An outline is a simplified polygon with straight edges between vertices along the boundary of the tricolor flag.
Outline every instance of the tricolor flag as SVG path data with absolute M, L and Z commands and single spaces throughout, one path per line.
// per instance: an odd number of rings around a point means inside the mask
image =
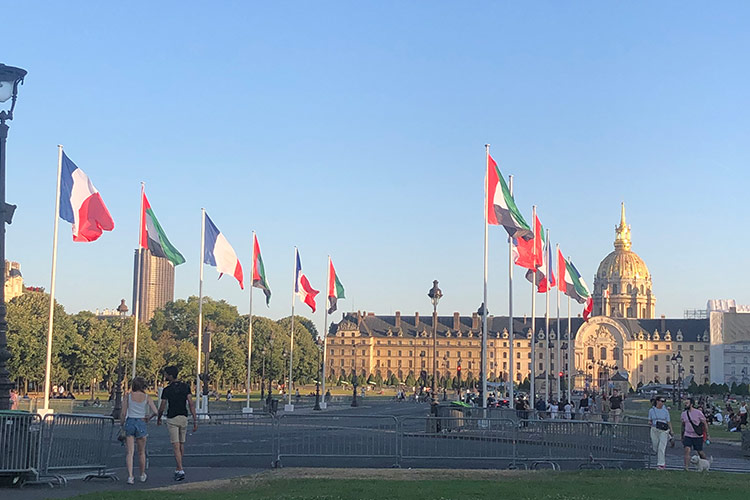
M 320 292 L 313 289 L 310 284 L 308 279 L 302 272 L 302 268 L 298 250 L 295 250 L 296 256 L 295 285 L 295 294 L 299 297 L 301 301 L 307 304 L 311 308 L 313 313 L 316 311 L 315 297 Z
M 345 299 L 345 290 L 338 277 L 331 261 L 329 257 L 328 286 L 327 296 L 329 305 L 328 314 L 331 314 L 337 310 L 337 299 Z
M 89 242 L 94 241 L 100 237 L 103 231 L 112 231 L 114 227 L 114 222 L 98 191 L 85 173 L 70 160 L 65 153 L 62 153 L 60 188 L 60 197 L 59 214 L 62 219 L 72 224 L 73 242 Z
M 266 278 L 263 261 L 261 255 L 257 237 L 253 232 L 253 244 L 254 248 L 253 253 L 255 257 L 252 269 L 252 287 L 261 289 L 265 295 L 267 307 L 270 303 L 271 291 Z
M 512 239 L 513 246 L 512 247 L 513 260 L 515 264 L 521 267 L 532 270 L 543 265 L 544 229 L 537 215 L 534 221 L 534 231 L 536 236 L 528 240 L 514 237 Z
M 241 289 L 244 289 L 243 280 L 243 273 L 241 265 L 234 250 L 225 237 L 218 229 L 211 220 L 207 214 L 205 216 L 204 263 L 216 267 L 219 274 L 219 279 L 224 273 L 234 276 L 239 282 Z
M 556 279 L 554 269 L 554 262 L 551 243 L 547 241 L 547 247 L 544 253 L 544 261 L 542 266 L 537 273 L 538 277 L 541 270 L 542 278 L 538 286 L 538 291 L 541 293 L 547 292 L 551 288 L 556 286 Z
M 558 247 L 557 264 L 557 269 L 558 287 L 559 291 L 568 296 L 568 288 L 574 289 L 574 284 L 571 276 L 567 269 L 568 264 L 562 253 Z
M 147 198 L 143 189 L 142 192 L 142 203 L 139 244 L 141 248 L 147 248 L 154 256 L 168 259 L 175 266 L 179 265 L 185 262 L 185 258 L 171 243 L 168 239 L 163 229 L 159 223 Z
M 487 158 L 488 167 L 486 181 L 486 208 L 485 212 L 487 223 L 491 225 L 503 225 L 510 236 L 526 239 L 531 239 L 533 234 L 530 228 L 519 211 L 503 177 L 500 172 L 494 159 L 488 153 Z

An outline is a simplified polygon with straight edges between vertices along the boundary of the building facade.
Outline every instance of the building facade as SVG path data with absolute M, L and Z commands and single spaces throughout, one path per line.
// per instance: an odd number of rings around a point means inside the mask
M 689 385 L 693 380 L 698 384 L 714 381 L 711 362 L 715 340 L 721 340 L 726 318 L 716 316 L 694 319 L 656 317 L 651 275 L 644 261 L 631 250 L 630 227 L 626 222 L 624 203 L 621 208 L 620 223 L 615 228 L 614 251 L 603 259 L 594 278 L 594 315 L 585 323 L 581 317 L 563 318 L 558 329 L 556 319 L 552 319 L 547 333 L 543 316 L 533 321 L 529 318 L 515 318 L 511 330 L 508 317 L 488 317 L 487 367 L 489 380 L 509 381 L 512 366 L 516 384 L 531 378 L 533 363 L 538 388 L 549 378 L 552 388 L 561 375 L 577 389 L 600 390 L 610 389 L 615 383 L 635 387 L 651 382 Z M 481 347 L 481 319 L 476 313 L 469 317 L 455 313 L 451 316 L 403 316 L 398 312 L 393 316 L 381 316 L 365 312 L 345 313 L 342 320 L 331 329 L 326 341 L 327 373 L 334 378 L 354 374 L 363 376 L 378 375 L 385 380 L 394 376 L 402 382 L 411 375 L 416 381 L 433 373 L 433 345 L 436 352 L 438 378 L 452 380 L 457 377 L 460 362 L 462 380 L 478 379 L 480 375 Z M 747 356 L 744 344 L 737 344 L 740 354 L 726 352 L 730 359 L 750 361 L 750 328 L 746 328 Z M 734 367 L 735 377 L 741 377 L 737 363 L 725 368 L 722 360 L 722 377 Z M 746 377 L 750 372 L 749 362 L 743 372 Z M 436 325 L 437 336 L 433 338 L 433 325 Z M 536 342 L 532 354 L 532 340 L 535 336 Z M 549 375 L 545 372 L 549 357 Z
M 22 295 L 24 288 L 22 275 L 20 269 L 20 263 L 6 260 L 5 263 L 5 275 L 4 284 L 5 300 L 7 302 L 16 297 Z
M 155 310 L 163 307 L 166 303 L 174 300 L 174 284 L 175 270 L 173 265 L 168 259 L 154 256 L 148 249 L 136 249 L 134 260 L 134 269 L 133 304 L 138 303 L 138 320 L 144 322 L 149 321 L 153 316 Z M 136 307 L 132 307 L 132 314 L 136 315 Z

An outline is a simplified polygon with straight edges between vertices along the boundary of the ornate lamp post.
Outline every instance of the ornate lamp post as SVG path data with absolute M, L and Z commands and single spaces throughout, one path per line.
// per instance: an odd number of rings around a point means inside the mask
M 449 376 L 450 375 L 446 375 L 445 382 L 443 385 L 443 401 L 447 401 L 447 392 L 448 380 Z M 447 374 L 449 373 L 447 367 L 448 362 L 447 357 L 445 354 L 443 358 L 444 364 L 444 370 L 445 370 Z
M 677 380 L 678 376 L 677 365 L 676 355 L 674 354 L 670 357 L 670 362 L 672 366 L 673 370 L 672 384 L 673 386 L 673 404 L 677 406 Z
M 462 360 L 459 356 L 457 367 L 457 368 L 458 390 L 457 388 L 458 395 L 458 399 L 461 400 L 461 392 L 462 386 L 461 371 L 462 373 L 461 366 Z
M 682 371 L 683 373 L 682 362 L 683 358 L 679 350 L 675 356 L 675 359 L 677 364 L 678 376 L 678 409 L 682 410 Z
M 438 285 L 438 280 L 434 280 L 432 288 L 429 290 L 428 294 L 433 306 L 433 353 L 432 380 L 431 389 L 432 405 L 437 406 L 438 402 L 436 391 L 437 358 L 436 346 L 437 342 L 437 306 L 443 294 Z
M 9 110 L 0 110 L 0 223 L 2 227 L 2 235 L 0 239 L 0 262 L 3 279 L 5 275 L 5 224 L 11 223 L 16 206 L 7 204 L 5 200 L 5 193 L 6 143 L 9 127 L 5 122 L 12 120 L 17 96 L 18 85 L 23 82 L 27 72 L 23 69 L 5 65 L 0 63 L 0 103 L 4 103 L 10 99 L 11 103 Z M 4 286 L 0 286 L 0 410 L 10 410 L 10 391 L 14 385 L 10 379 L 7 363 L 12 356 L 7 347 L 7 330 L 5 296 Z
M 128 309 L 125 303 L 125 299 L 122 299 L 120 304 L 117 308 L 120 318 L 120 335 L 119 352 L 117 370 L 117 378 L 114 390 L 114 407 L 112 413 L 112 417 L 119 420 L 122 407 L 122 385 L 124 376 L 122 359 L 123 355 L 123 336 L 124 324 Z
M 357 374 L 357 350 L 359 345 L 358 343 L 353 346 L 354 348 L 354 365 L 352 371 L 352 378 L 353 396 L 352 401 L 350 407 L 358 407 L 359 405 L 357 398 L 358 377 Z

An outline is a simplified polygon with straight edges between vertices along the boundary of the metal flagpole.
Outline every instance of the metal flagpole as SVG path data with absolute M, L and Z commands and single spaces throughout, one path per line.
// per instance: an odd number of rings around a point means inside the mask
M 202 343 L 203 329 L 202 304 L 203 298 L 203 278 L 204 266 L 205 244 L 205 222 L 206 214 L 203 207 L 201 210 L 202 215 L 201 226 L 201 241 L 200 245 L 201 251 L 200 255 L 199 288 L 199 308 L 198 323 L 197 360 L 196 383 L 196 398 L 198 410 L 203 411 L 201 395 L 201 378 L 200 380 L 201 366 Z
M 138 256 L 136 260 L 136 270 L 134 316 L 134 320 L 133 355 L 131 373 L 131 381 L 136 375 L 136 368 L 137 350 L 139 323 L 139 314 L 142 264 L 142 260 L 144 256 L 141 238 L 142 238 L 144 210 L 145 183 L 141 181 L 141 194 L 139 220 L 138 226 L 139 230 L 138 246 L 137 250 Z
M 572 397 L 572 387 L 574 379 L 573 374 L 575 370 L 575 362 L 573 356 L 573 352 L 572 348 L 573 344 L 573 336 L 571 330 L 571 311 L 570 307 L 571 303 L 571 299 L 568 295 L 568 359 L 567 370 L 568 374 L 567 395 L 568 402 L 570 402 Z
M 534 266 L 532 285 L 531 283 L 532 297 L 531 328 L 532 335 L 531 340 L 531 348 L 530 395 L 530 403 L 533 411 L 535 407 L 536 399 L 535 374 L 536 376 L 536 336 L 535 325 L 536 303 L 536 250 L 537 242 L 532 243 L 532 262 Z M 536 219 L 536 208 L 535 204 L 532 208 L 534 239 L 537 237 Z
M 514 409 L 514 383 L 515 379 L 514 360 L 514 352 L 513 305 L 513 274 L 514 272 L 512 251 L 513 247 L 513 240 L 510 236 L 508 239 L 509 243 L 509 325 L 508 329 L 509 335 L 509 384 L 508 395 L 511 409 Z M 512 198 L 513 193 L 513 175 L 509 176 L 509 190 Z
M 59 219 L 59 211 L 61 192 L 61 176 L 63 149 L 63 145 L 58 145 L 58 159 L 57 182 L 56 201 L 54 209 L 54 219 L 53 242 L 50 294 L 48 328 L 46 358 L 43 413 L 50 413 L 49 402 L 51 379 L 51 370 L 52 348 L 54 317 L 54 303 L 56 279 L 57 251 Z
M 255 242 L 256 236 L 253 230 L 251 245 L 252 245 L 251 256 L 251 267 L 249 293 L 249 315 L 248 338 L 247 365 L 246 402 L 246 406 L 243 410 L 243 413 L 252 413 L 252 409 L 250 405 L 251 373 L 252 340 L 252 315 L 253 293 L 253 284 L 255 268 L 255 261 L 256 257 L 255 252 Z
M 550 318 L 549 309 L 549 291 L 551 284 L 550 275 L 551 277 L 551 263 L 549 257 L 550 240 L 549 229 L 547 229 L 545 248 L 544 260 L 546 260 L 546 274 L 545 278 L 546 282 L 545 295 L 546 310 L 545 315 L 545 383 L 545 402 L 548 403 L 551 396 L 550 377 L 551 363 L 550 356 L 551 352 L 550 347 L 549 322 Z
M 289 366 L 289 379 L 287 388 L 288 400 L 288 405 L 290 410 L 293 410 L 291 395 L 292 377 L 293 373 L 292 369 L 293 363 L 294 335 L 294 315 L 298 277 L 297 271 L 298 253 L 296 245 L 294 248 L 295 252 L 294 263 L 294 284 L 292 290 L 292 307 L 291 318 L 290 341 Z
M 556 365 L 558 376 L 556 379 L 557 383 L 556 388 L 556 396 L 558 404 L 561 399 L 561 382 L 562 378 L 558 373 L 564 373 L 564 362 L 561 356 L 561 350 L 562 334 L 560 328 L 560 288 L 563 277 L 558 264 L 557 275 L 557 306 L 556 357 Z M 555 261 L 559 264 L 559 244 L 556 245 Z
M 489 152 L 490 144 L 485 145 L 486 150 L 485 207 L 484 242 L 484 278 L 482 318 L 481 355 L 481 360 L 480 367 L 482 378 L 481 382 L 482 398 L 482 408 L 486 409 L 487 405 L 487 323 L 487 315 L 488 307 L 487 292 L 488 270 L 488 222 L 487 217 L 490 200 L 488 199 L 489 165 Z
M 320 407 L 324 410 L 327 406 L 327 402 L 325 400 L 326 363 L 327 355 L 326 351 L 327 349 L 327 340 L 328 306 L 327 301 L 331 294 L 330 283 L 331 276 L 330 275 L 331 259 L 329 254 L 326 275 L 326 293 L 327 295 L 324 304 L 324 322 L 322 334 L 323 336 L 323 354 L 322 359 L 323 359 L 321 388 L 321 393 L 323 396 L 323 401 L 319 403 Z

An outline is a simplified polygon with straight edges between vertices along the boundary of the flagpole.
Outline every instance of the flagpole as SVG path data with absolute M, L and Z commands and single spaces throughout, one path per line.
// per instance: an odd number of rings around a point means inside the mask
M 296 245 L 294 248 L 295 253 L 294 262 L 294 284 L 292 288 L 292 300 L 291 317 L 290 340 L 289 367 L 289 380 L 287 388 L 288 401 L 287 405 L 293 410 L 291 395 L 292 377 L 293 373 L 292 370 L 294 342 L 294 314 L 296 297 L 297 277 L 298 279 L 297 271 L 298 251 Z
M 139 323 L 140 292 L 141 286 L 141 271 L 142 267 L 141 263 L 143 256 L 142 243 L 141 239 L 142 235 L 142 228 L 144 211 L 144 205 L 143 201 L 145 193 L 145 183 L 141 181 L 141 194 L 139 218 L 138 226 L 139 230 L 138 246 L 137 250 L 138 254 L 136 261 L 136 288 L 134 310 L 134 329 L 133 352 L 133 356 L 131 374 L 131 381 L 136 375 L 136 368 L 137 350 Z
M 549 262 L 550 234 L 549 229 L 547 229 L 546 234 L 545 250 L 546 270 L 546 278 L 545 301 L 546 305 L 545 320 L 545 339 L 546 337 L 545 350 L 545 402 L 548 403 L 551 396 L 550 377 L 550 366 L 551 368 L 550 355 L 551 351 L 550 346 L 549 322 L 550 318 L 549 309 L 549 291 L 551 284 L 551 263 Z
M 255 266 L 255 261 L 256 257 L 255 252 L 255 242 L 256 236 L 254 231 L 252 231 L 252 239 L 251 243 L 252 247 L 251 254 L 251 267 L 249 293 L 249 315 L 248 338 L 247 367 L 246 402 L 246 406 L 243 410 L 244 413 L 252 413 L 252 409 L 250 405 L 251 375 L 252 338 L 252 321 L 253 299 L 253 285 Z
M 509 244 L 509 329 L 508 327 L 509 335 L 509 383 L 508 395 L 511 410 L 514 406 L 514 383 L 515 379 L 514 360 L 514 350 L 513 305 L 513 282 L 514 266 L 512 253 L 513 243 L 513 238 L 509 236 L 508 240 Z M 513 193 L 513 176 L 509 175 L 509 191 L 512 198 Z
M 562 278 L 558 265 L 557 276 L 557 323 L 556 354 L 558 378 L 557 377 L 556 394 L 557 402 L 559 403 L 561 396 L 561 378 L 558 373 L 564 373 L 564 362 L 561 356 L 561 346 L 562 336 L 560 328 L 560 287 Z M 556 244 L 555 260 L 559 265 L 559 244 Z
M 49 311 L 47 343 L 45 372 L 44 395 L 43 413 L 49 413 L 49 402 L 51 379 L 51 369 L 54 311 L 54 303 L 56 279 L 57 252 L 58 240 L 59 216 L 61 181 L 61 177 L 63 146 L 58 144 L 58 160 L 56 200 L 54 210 L 53 246 L 51 274 Z
M 488 195 L 489 169 L 489 152 L 490 144 L 485 144 L 486 151 L 485 200 L 484 249 L 483 301 L 482 314 L 481 358 L 480 369 L 482 377 L 481 383 L 482 397 L 482 408 L 487 409 L 487 334 L 487 321 L 488 301 L 487 297 L 488 267 L 488 221 L 487 219 L 489 203 Z
M 568 401 L 570 402 L 572 397 L 573 373 L 575 369 L 575 363 L 573 357 L 572 344 L 573 346 L 573 336 L 571 330 L 571 297 L 568 295 L 568 341 L 568 385 L 567 389 L 568 397 Z
M 535 377 L 536 373 L 536 336 L 535 325 L 536 303 L 536 275 L 537 271 L 536 264 L 536 250 L 537 242 L 532 243 L 532 265 L 534 266 L 533 273 L 533 278 L 531 286 L 532 294 L 531 330 L 532 331 L 531 344 L 531 359 L 532 357 L 530 376 L 531 374 L 530 387 L 530 403 L 533 411 L 535 409 L 536 397 Z M 537 238 L 536 218 L 536 206 L 532 206 L 532 213 L 534 237 Z
M 325 399 L 326 363 L 327 357 L 327 338 L 328 306 L 327 301 L 331 294 L 330 285 L 330 275 L 331 259 L 329 254 L 328 259 L 328 263 L 326 273 L 326 292 L 327 296 L 324 305 L 324 322 L 322 334 L 323 334 L 323 359 L 321 388 L 321 393 L 323 396 L 323 401 L 318 404 L 323 409 L 327 408 L 327 403 Z
M 202 404 L 201 393 L 201 381 L 200 377 L 201 369 L 202 338 L 203 334 L 203 320 L 202 313 L 203 291 L 204 258 L 205 252 L 205 221 L 206 215 L 205 210 L 203 207 L 201 210 L 202 217 L 201 224 L 201 235 L 199 267 L 199 306 L 198 323 L 197 360 L 196 383 L 196 398 L 198 410 L 202 412 L 205 411 Z

